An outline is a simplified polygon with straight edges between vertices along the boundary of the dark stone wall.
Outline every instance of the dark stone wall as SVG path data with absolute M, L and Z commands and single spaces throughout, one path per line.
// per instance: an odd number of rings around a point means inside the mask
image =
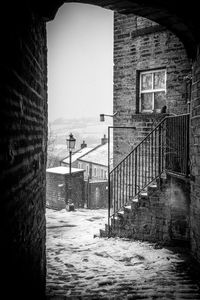
M 191 175 L 191 203 L 190 210 L 191 242 L 192 252 L 197 260 L 200 262 L 200 54 L 198 49 L 197 59 L 194 62 L 193 67 L 192 82 L 193 80 L 192 89 L 192 94 L 191 117 L 191 130 L 190 149 L 191 149 L 190 153 Z
M 0 23 L 1 43 L 0 51 L 1 57 L 0 65 L 1 79 L 0 89 L 1 93 L 0 124 L 0 147 L 1 151 L 0 158 L 0 184 L 1 188 L 0 203 L 1 216 L 0 221 L 1 251 L 1 271 L 2 277 L 1 282 L 2 286 L 1 290 L 7 299 L 42 299 L 45 293 L 46 260 L 45 249 L 45 180 L 46 158 L 47 116 L 47 94 L 46 29 L 45 24 L 40 18 L 25 7 L 15 6 L 13 3 L 2 12 Z

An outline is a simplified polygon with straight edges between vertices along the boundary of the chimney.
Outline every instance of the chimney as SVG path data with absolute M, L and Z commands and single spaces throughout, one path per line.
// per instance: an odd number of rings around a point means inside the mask
M 87 148 L 87 145 L 83 139 L 83 143 L 81 145 L 81 149 L 85 148 L 86 146 Z
M 104 136 L 101 140 L 101 145 L 103 145 L 107 143 L 108 141 L 108 139 L 104 133 Z

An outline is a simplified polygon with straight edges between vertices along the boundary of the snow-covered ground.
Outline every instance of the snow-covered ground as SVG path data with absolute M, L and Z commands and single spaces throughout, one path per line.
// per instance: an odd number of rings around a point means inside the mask
M 104 225 L 107 221 L 107 210 L 102 209 L 98 210 L 79 209 L 73 212 L 67 212 L 66 210 L 58 211 L 47 209 L 46 213 L 47 225 L 47 299 L 200 299 L 200 293 L 198 285 L 196 281 L 192 280 L 184 267 L 184 261 L 181 255 L 164 248 L 157 248 L 151 244 L 142 242 L 116 238 L 102 238 L 96 237 L 99 233 L 99 229 L 104 227 Z

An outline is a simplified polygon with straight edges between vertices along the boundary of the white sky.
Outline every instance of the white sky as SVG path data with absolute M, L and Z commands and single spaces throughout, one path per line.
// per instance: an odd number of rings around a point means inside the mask
M 113 12 L 99 7 L 83 4 L 67 3 L 62 6 L 58 12 L 54 20 L 47 24 L 48 54 L 48 100 L 49 120 L 52 121 L 57 118 L 97 117 L 101 113 L 112 113 L 113 85 Z

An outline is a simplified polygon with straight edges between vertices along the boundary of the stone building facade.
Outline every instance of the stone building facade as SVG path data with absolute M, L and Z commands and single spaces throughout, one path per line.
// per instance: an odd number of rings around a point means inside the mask
M 101 145 L 97 146 L 91 151 L 78 159 L 78 167 L 85 170 L 85 199 L 87 207 L 91 209 L 106 208 L 108 203 L 108 140 L 105 135 L 101 140 Z
M 113 139 L 114 151 L 114 165 L 116 166 L 134 147 L 140 143 L 165 116 L 185 114 L 190 112 L 191 92 L 191 79 L 192 65 L 182 42 L 171 32 L 161 25 L 141 17 L 131 15 L 125 16 L 115 12 L 114 17 L 114 110 L 115 114 Z M 140 200 L 133 210 L 133 216 L 128 216 L 128 226 L 126 222 L 126 213 L 123 222 L 128 231 L 122 226 L 119 231 L 138 239 L 144 239 L 154 241 L 163 240 L 163 236 L 172 241 L 176 239 L 189 241 L 190 214 L 189 210 L 190 198 L 190 181 L 183 176 L 178 179 L 171 173 L 167 178 L 166 188 L 161 187 L 157 195 L 147 194 L 145 204 Z M 148 177 L 153 164 L 148 157 L 155 154 L 147 142 L 140 148 L 139 159 L 131 158 L 139 178 L 135 185 L 142 189 L 143 177 Z M 117 170 L 118 174 L 125 165 L 125 173 L 130 158 Z M 165 146 L 170 153 L 169 147 L 171 140 L 168 134 Z M 123 195 L 127 193 L 122 184 Z M 137 177 L 132 175 L 131 182 Z M 155 197 L 157 202 L 155 206 L 153 202 Z M 137 164 L 140 164 L 139 172 Z
M 78 167 L 83 169 L 86 171 L 85 174 L 85 179 L 98 180 L 107 180 L 108 178 L 108 143 L 106 143 L 100 145 L 96 147 L 90 152 L 83 156 L 78 159 Z
M 80 149 L 76 151 L 72 154 L 72 167 L 74 167 L 84 171 L 84 191 L 85 207 L 92 209 L 104 208 L 107 207 L 108 197 L 108 139 L 105 134 L 101 140 L 101 144 L 93 148 L 87 146 L 87 144 L 83 141 Z M 60 162 L 61 166 L 69 166 L 69 157 L 67 157 Z
M 191 62 L 181 41 L 171 32 L 164 27 L 156 23 L 144 18 L 132 15 L 125 16 L 118 13 L 114 13 L 114 94 L 113 111 L 117 113 L 114 119 L 114 126 L 125 126 L 136 127 L 136 129 L 114 129 L 114 163 L 115 165 L 141 141 L 163 117 L 161 110 L 166 105 L 165 113 L 182 114 L 189 112 L 189 103 L 190 99 L 189 90 L 189 86 L 186 77 L 191 74 Z
M 72 154 L 72 167 L 76 168 L 83 169 L 85 170 L 84 175 L 84 179 L 88 181 L 88 178 L 92 180 L 107 180 L 108 178 L 108 139 L 105 134 L 101 140 L 101 144 L 98 145 L 94 147 L 88 147 L 84 140 L 82 144 L 81 143 L 81 148 L 73 153 Z M 61 167 L 62 166 L 69 166 L 69 155 L 60 162 Z

